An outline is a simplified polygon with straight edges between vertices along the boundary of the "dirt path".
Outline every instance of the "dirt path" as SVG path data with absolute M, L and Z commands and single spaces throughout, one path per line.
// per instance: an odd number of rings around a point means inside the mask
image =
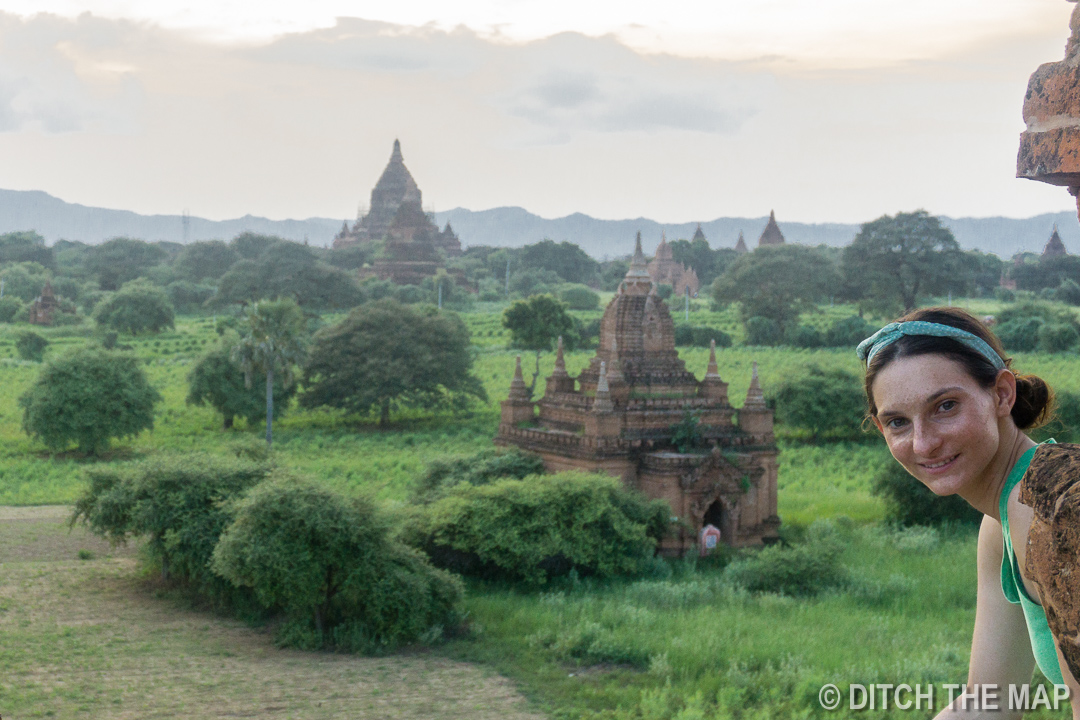
M 0 716 L 7 720 L 31 717 L 154 718 L 339 718 L 538 719 L 506 680 L 477 667 L 426 655 L 402 655 L 378 659 L 275 649 L 268 634 L 208 614 L 178 610 L 172 602 L 153 597 L 138 577 L 132 548 L 117 551 L 78 528 L 69 533 L 66 523 L 69 508 L 0 508 L 0 706 Z

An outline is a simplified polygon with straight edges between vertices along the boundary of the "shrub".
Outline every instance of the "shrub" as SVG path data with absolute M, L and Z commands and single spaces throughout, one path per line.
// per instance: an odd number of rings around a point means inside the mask
M 824 342 L 827 347 L 849 347 L 854 348 L 876 330 L 860 316 L 851 316 L 834 322 L 826 332 Z
M 997 317 L 996 333 L 1009 351 L 1033 351 L 1039 348 L 1040 341 L 1039 334 L 1043 325 L 1067 325 L 1080 331 L 1080 325 L 1072 311 L 1042 303 L 1028 301 L 1011 306 L 1002 311 Z M 1064 335 L 1063 331 L 1055 331 L 1052 335 Z
M 813 596 L 825 590 L 841 585 L 846 579 L 846 573 L 840 562 L 840 544 L 833 537 L 815 542 L 791 546 L 774 545 L 763 548 L 733 562 L 725 568 L 725 577 L 734 584 L 752 592 L 765 592 L 800 597 Z
M 1016 301 L 1016 292 L 1010 289 L 1002 287 L 995 287 L 993 293 L 994 298 L 1002 302 L 1011 303 Z
M 250 587 L 263 606 L 280 608 L 293 620 L 292 633 L 314 625 L 316 644 L 337 645 L 354 650 L 373 651 L 416 639 L 456 619 L 455 607 L 464 593 L 460 582 L 447 573 L 435 569 L 417 552 L 389 541 L 387 524 L 368 501 L 346 499 L 327 490 L 295 481 L 280 481 L 261 484 L 230 506 L 235 518 L 224 531 L 213 554 L 212 569 L 238 586 Z
M 0 323 L 8 323 L 12 322 L 17 313 L 22 309 L 23 304 L 17 297 L 8 297 L 0 298 Z
M 1029 317 L 1025 318 L 1018 318 L 997 324 L 995 331 L 1002 343 L 1009 351 L 1034 351 L 1038 344 L 1039 332 L 1044 324 L 1043 319 L 1036 317 Z
M 1073 306 L 1080 305 L 1080 284 L 1069 278 L 1063 278 L 1055 293 L 1055 297 L 1059 301 Z
M 53 451 L 62 450 L 74 441 L 82 453 L 96 454 L 107 448 L 111 438 L 133 436 L 153 426 L 153 407 L 162 397 L 149 385 L 136 357 L 90 348 L 84 348 L 54 359 L 44 367 L 32 386 L 20 397 L 19 402 L 23 409 L 23 429 L 30 435 L 39 439 Z
M 223 598 L 232 595 L 231 587 L 210 570 L 209 563 L 218 538 L 232 518 L 230 509 L 221 503 L 237 496 L 266 477 L 270 468 L 267 464 L 217 458 L 201 454 L 189 455 L 121 466 L 99 466 L 86 471 L 89 487 L 76 503 L 71 523 L 82 522 L 90 531 L 115 543 L 124 543 L 131 538 L 144 537 L 152 559 L 161 566 L 162 575 L 187 583 L 211 597 Z
M 822 435 L 849 437 L 859 434 L 866 411 L 864 394 L 858 379 L 846 371 L 835 369 L 825 370 L 812 365 L 807 371 L 784 382 L 777 391 L 775 397 L 778 422 L 790 427 L 809 431 L 813 440 Z
M 746 337 L 745 344 L 753 346 L 775 346 L 780 344 L 782 337 L 780 326 L 774 319 L 758 316 L 748 318 L 745 322 Z
M 677 346 L 709 347 L 714 339 L 718 348 L 724 348 L 732 346 L 732 339 L 728 334 L 716 328 L 685 325 L 675 325 L 675 341 Z
M 124 286 L 121 290 L 98 303 L 94 309 L 94 319 L 99 325 L 119 331 L 134 334 L 146 331 L 156 333 L 167 327 L 174 328 L 174 312 L 166 294 L 162 290 L 143 281 L 135 281 Z
M 785 334 L 784 342 L 789 346 L 803 348 L 817 348 L 823 346 L 824 339 L 821 333 L 814 327 L 800 324 L 791 326 Z
M 666 501 L 651 501 L 623 486 L 617 478 L 579 473 L 565 473 L 554 475 L 531 476 L 521 480 L 501 480 L 482 486 L 459 485 L 449 490 L 446 496 L 414 512 L 404 534 L 410 544 L 425 549 L 436 564 L 469 575 L 538 584 L 573 570 L 580 574 L 607 577 L 639 574 L 649 566 L 658 542 L 667 532 L 671 511 Z
M 957 495 L 939 497 L 907 472 L 901 465 L 893 463 L 874 478 L 872 492 L 884 500 L 886 507 L 886 520 L 904 526 L 919 525 L 936 526 L 950 523 L 977 524 L 982 520 L 982 514 Z
M 23 331 L 16 336 L 15 347 L 20 357 L 24 360 L 39 362 L 43 360 L 44 352 L 49 343 L 47 339 L 36 333 L 31 331 Z
M 666 300 L 672 297 L 674 290 L 673 286 L 668 284 L 659 284 L 657 288 L 657 293 L 661 299 Z
M 470 457 L 454 459 L 441 459 L 433 461 L 413 489 L 412 498 L 414 502 L 426 504 L 443 497 L 449 489 L 461 484 L 476 485 L 485 485 L 499 479 L 511 478 L 518 479 L 545 472 L 543 461 L 539 456 L 513 448 L 508 450 L 484 450 Z
M 1061 323 L 1044 323 L 1038 330 L 1038 349 L 1042 352 L 1054 353 L 1059 352 L 1065 352 L 1075 348 L 1080 338 L 1080 334 L 1072 325 Z
M 594 310 L 599 306 L 600 300 L 600 296 L 591 289 L 584 285 L 576 284 L 572 284 L 563 287 L 560 292 L 560 298 L 570 309 L 583 311 Z
M 1055 392 L 1055 403 L 1053 416 L 1047 424 L 1031 432 L 1032 438 L 1041 442 L 1053 437 L 1057 442 L 1075 442 L 1080 439 L 1080 395 L 1069 392 Z

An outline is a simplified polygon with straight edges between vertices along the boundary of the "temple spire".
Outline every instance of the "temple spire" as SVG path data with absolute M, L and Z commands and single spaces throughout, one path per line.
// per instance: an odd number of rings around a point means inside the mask
M 617 337 L 613 335 L 611 345 L 611 369 L 609 375 L 611 382 L 622 382 L 624 379 L 621 369 L 621 365 L 618 348 Z
M 556 377 L 566 377 L 568 374 L 565 367 L 563 338 L 560 334 L 557 341 L 557 345 L 555 363 L 553 374 Z
M 593 412 L 610 412 L 614 407 L 612 400 L 611 400 L 606 368 L 606 363 L 601 361 L 595 399 L 593 406 Z
M 403 158 L 401 150 L 400 141 L 397 139 L 395 139 L 392 152 L 392 155 L 389 162 L 403 162 Z
M 637 231 L 634 254 L 628 271 L 624 280 L 625 291 L 631 294 L 645 294 L 649 291 L 645 284 L 652 285 L 652 279 L 648 271 L 646 262 L 642 247 L 641 232 Z
M 758 371 L 758 365 L 755 361 L 753 365 L 751 383 L 742 409 L 760 411 L 767 410 L 764 396 L 760 385 Z
M 514 375 L 510 386 L 509 399 L 529 399 L 529 394 L 528 386 L 524 383 L 521 361 L 521 356 L 517 354 Z
M 706 378 L 719 377 L 718 368 L 716 357 L 716 348 L 715 339 L 710 341 L 710 354 L 706 374 Z

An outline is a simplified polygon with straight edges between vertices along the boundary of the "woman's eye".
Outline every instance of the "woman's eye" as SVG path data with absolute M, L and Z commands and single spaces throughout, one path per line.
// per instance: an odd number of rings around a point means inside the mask
M 906 420 L 902 418 L 892 418 L 886 423 L 886 427 L 892 430 L 897 430 L 901 428 L 905 424 Z
M 949 411 L 953 409 L 957 406 L 957 402 L 954 400 L 946 400 L 938 407 L 942 411 Z

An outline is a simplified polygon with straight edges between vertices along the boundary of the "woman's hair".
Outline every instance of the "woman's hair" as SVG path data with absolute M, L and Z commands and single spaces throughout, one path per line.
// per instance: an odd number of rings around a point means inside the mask
M 922 321 L 952 326 L 968 332 L 984 340 L 1004 361 L 1006 367 L 1016 375 L 1017 397 L 1011 415 L 1017 427 L 1022 430 L 1032 429 L 1046 423 L 1052 416 L 1054 401 L 1053 391 L 1044 380 L 1034 375 L 1022 375 L 1012 369 L 1012 358 L 1008 357 L 999 339 L 979 320 L 964 310 L 948 307 L 918 309 L 901 318 L 896 322 Z M 992 363 L 981 354 L 954 339 L 941 337 L 905 335 L 881 349 L 873 357 L 866 368 L 865 385 L 869 416 L 876 417 L 878 410 L 872 392 L 873 382 L 882 369 L 895 359 L 928 354 L 942 355 L 960 364 L 980 386 L 987 389 L 993 386 L 999 373 Z

